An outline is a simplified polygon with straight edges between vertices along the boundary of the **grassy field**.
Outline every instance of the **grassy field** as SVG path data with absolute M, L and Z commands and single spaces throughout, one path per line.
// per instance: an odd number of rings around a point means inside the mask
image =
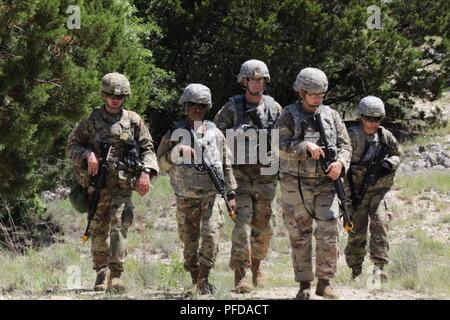
M 183 269 L 182 246 L 178 238 L 174 215 L 174 204 L 172 191 L 167 177 L 163 176 L 157 179 L 151 194 L 143 198 L 135 197 L 136 213 L 135 222 L 128 235 L 129 255 L 126 262 L 124 280 L 128 287 L 127 298 L 151 299 L 163 299 L 182 298 L 189 294 L 190 298 L 202 298 L 190 289 L 190 277 Z M 0 252 L 0 267 L 2 274 L 0 281 L 0 293 L 8 297 L 29 298 L 42 298 L 52 296 L 60 296 L 85 299 L 100 298 L 119 298 L 106 294 L 99 295 L 81 294 L 91 289 L 95 276 L 91 262 L 89 245 L 82 245 L 80 239 L 85 222 L 84 217 L 71 209 L 68 200 L 51 203 L 48 208 L 48 212 L 62 227 L 62 231 L 51 246 L 28 250 L 24 256 L 4 251 Z M 391 263 L 386 267 L 392 279 L 382 290 L 411 290 L 415 292 L 450 297 L 450 250 L 448 246 L 421 228 L 421 216 L 414 213 L 414 200 L 406 207 L 392 208 L 394 219 L 391 226 L 391 238 L 395 239 L 401 231 L 404 237 L 401 241 L 393 241 L 390 251 Z M 263 267 L 267 274 L 268 287 L 298 287 L 294 281 L 290 253 L 290 245 L 282 221 L 278 205 L 274 203 L 276 214 L 273 218 L 274 234 L 268 258 Z M 233 275 L 228 266 L 232 223 L 227 217 L 222 234 L 217 264 L 211 275 L 212 281 L 217 287 L 216 299 L 247 298 L 244 296 L 235 297 L 231 292 L 233 285 Z M 450 192 L 448 174 L 436 174 L 411 178 L 399 177 L 396 186 L 401 197 L 413 199 L 424 192 L 434 190 L 447 199 Z M 364 273 L 360 280 L 352 281 L 342 253 L 340 255 L 337 276 L 334 281 L 335 285 L 358 289 L 366 287 L 371 275 L 371 265 L 366 259 Z M 437 220 L 448 229 L 450 225 L 450 217 L 447 210 L 441 212 Z M 340 237 L 341 252 L 346 245 L 346 234 Z M 404 226 L 409 226 L 411 231 L 402 231 Z
M 406 141 L 403 145 L 404 148 L 407 149 L 414 145 L 425 146 L 431 143 L 440 143 L 444 141 L 444 137 L 450 135 L 450 122 L 447 121 L 445 126 L 440 128 L 436 128 L 430 129 L 425 132 L 422 132 L 411 140 Z

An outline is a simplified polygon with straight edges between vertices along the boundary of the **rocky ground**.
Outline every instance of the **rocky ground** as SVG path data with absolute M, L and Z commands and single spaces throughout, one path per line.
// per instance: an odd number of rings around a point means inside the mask
M 450 135 L 448 135 L 440 138 L 441 142 L 437 142 L 431 143 L 425 146 L 414 145 L 405 150 L 405 158 L 398 172 L 412 175 L 427 169 L 440 170 L 450 170 Z

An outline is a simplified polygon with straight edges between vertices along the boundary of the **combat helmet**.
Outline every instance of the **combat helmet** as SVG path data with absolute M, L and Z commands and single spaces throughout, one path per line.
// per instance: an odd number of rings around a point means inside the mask
M 380 98 L 373 96 L 366 96 L 359 102 L 358 109 L 360 115 L 362 115 L 372 117 L 385 117 L 386 113 L 385 112 L 385 107 L 383 102 Z
M 103 76 L 101 83 L 101 92 L 104 93 L 114 95 L 118 95 L 131 96 L 131 90 L 129 81 L 124 75 L 114 72 L 116 73 L 109 73 Z
M 293 85 L 293 89 L 297 92 L 301 90 L 323 93 L 328 90 L 328 80 L 326 74 L 322 71 L 320 69 L 308 67 L 301 70 L 297 76 L 295 81 Z
M 204 104 L 208 106 L 209 110 L 212 106 L 211 92 L 209 88 L 201 84 L 196 83 L 192 83 L 185 87 L 184 91 L 179 100 L 179 104 L 181 105 L 187 102 L 191 102 L 195 103 Z
M 262 61 L 254 59 L 252 59 L 244 62 L 241 66 L 240 71 L 237 77 L 237 82 L 240 83 L 243 79 L 248 78 L 254 78 L 258 79 L 260 78 L 264 78 L 266 83 L 269 83 L 271 79 L 267 65 Z

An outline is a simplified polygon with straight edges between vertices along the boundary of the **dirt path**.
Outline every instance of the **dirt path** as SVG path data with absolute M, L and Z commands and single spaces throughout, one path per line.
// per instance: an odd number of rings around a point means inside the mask
M 424 294 L 415 292 L 410 290 L 392 290 L 357 288 L 341 287 L 335 288 L 340 297 L 340 300 L 420 300 L 441 299 L 448 300 L 450 297 Z M 142 298 L 130 294 L 118 295 L 113 295 L 95 292 L 87 290 L 85 291 L 81 290 L 77 293 L 75 291 L 69 294 L 60 294 L 39 296 L 27 295 L 17 296 L 0 295 L 0 300 L 8 300 L 12 299 L 17 300 L 32 300 L 37 299 L 42 300 L 76 300 L 80 299 L 84 300 L 99 299 L 129 299 L 133 300 Z M 255 290 L 251 293 L 243 295 L 231 293 L 231 299 L 248 300 L 293 300 L 297 293 L 298 287 L 271 287 L 271 288 Z M 189 298 L 180 291 L 171 293 L 148 289 L 146 292 L 146 299 L 186 299 Z M 314 294 L 314 286 L 311 295 L 311 300 L 323 300 L 323 298 Z M 210 296 L 200 297 L 200 299 L 211 300 Z
M 375 290 L 377 289 L 372 290 L 361 288 L 335 287 L 336 290 L 340 297 L 340 300 L 406 300 L 429 299 L 449 299 L 449 297 L 439 296 L 431 296 L 407 290 L 399 290 L 389 291 L 381 289 Z M 248 299 L 284 299 L 289 300 L 296 296 L 299 288 L 293 287 L 278 287 L 276 288 L 271 288 L 263 290 L 259 290 L 247 295 Z M 314 290 L 312 290 L 311 300 L 323 300 L 323 298 L 314 294 Z

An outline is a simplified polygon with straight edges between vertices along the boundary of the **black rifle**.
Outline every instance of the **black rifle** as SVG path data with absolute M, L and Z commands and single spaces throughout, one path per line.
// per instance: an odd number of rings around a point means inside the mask
M 193 147 L 194 151 L 198 149 L 201 153 L 202 165 L 195 165 L 196 169 L 200 171 L 207 170 L 208 174 L 216 189 L 224 200 L 227 208 L 228 213 L 232 221 L 235 222 L 237 217 L 237 212 L 232 209 L 227 197 L 224 181 L 221 177 L 215 166 L 211 162 L 210 160 L 204 152 L 202 147 L 199 143 L 193 128 L 190 128 L 190 134 L 192 138 L 193 142 Z
M 135 177 L 139 173 L 142 168 L 142 161 L 140 160 L 141 148 L 136 141 L 137 140 L 129 139 L 125 143 L 125 147 L 123 156 L 121 162 L 120 160 L 116 161 L 116 165 L 119 170 L 123 170 L 127 172 L 132 173 Z
M 362 202 L 364 198 L 369 186 L 375 184 L 380 176 L 381 164 L 387 155 L 388 153 L 388 149 L 387 145 L 382 139 L 381 130 L 378 131 L 380 143 L 374 156 L 367 167 L 359 193 L 352 192 L 352 204 L 355 211 Z M 350 178 L 351 183 L 350 185 L 353 189 L 353 180 Z M 350 173 L 351 176 L 351 170 Z
M 245 111 L 245 114 L 249 116 L 249 117 L 257 127 L 258 131 L 263 130 L 265 130 L 265 129 L 261 120 L 261 119 L 257 113 L 257 107 L 253 107 Z M 271 152 L 271 133 L 272 127 L 270 124 L 267 128 L 267 152 Z M 270 111 L 269 114 L 270 116 Z
M 109 155 L 110 157 L 111 144 L 107 142 L 103 141 L 99 141 L 101 154 L 100 155 L 101 159 L 99 165 L 99 169 L 96 175 L 91 178 L 90 186 L 94 187 L 95 190 L 89 202 L 88 211 L 88 220 L 86 229 L 82 237 L 82 240 L 84 244 L 91 236 L 90 228 L 91 222 L 95 215 L 100 197 L 100 194 L 106 183 L 106 178 L 108 167 Z
M 320 136 L 321 144 L 323 145 L 325 157 L 321 157 L 321 166 L 324 173 L 327 174 L 327 170 L 330 164 L 336 161 L 336 153 L 334 149 L 329 146 L 323 126 L 320 113 L 316 113 L 318 114 L 314 114 L 313 118 L 318 128 Z M 333 183 L 338 197 L 340 201 L 340 207 L 343 213 L 343 225 L 346 232 L 351 232 L 354 226 L 350 219 L 347 209 L 350 204 L 350 199 L 346 197 L 343 184 L 340 178 L 337 178 Z

